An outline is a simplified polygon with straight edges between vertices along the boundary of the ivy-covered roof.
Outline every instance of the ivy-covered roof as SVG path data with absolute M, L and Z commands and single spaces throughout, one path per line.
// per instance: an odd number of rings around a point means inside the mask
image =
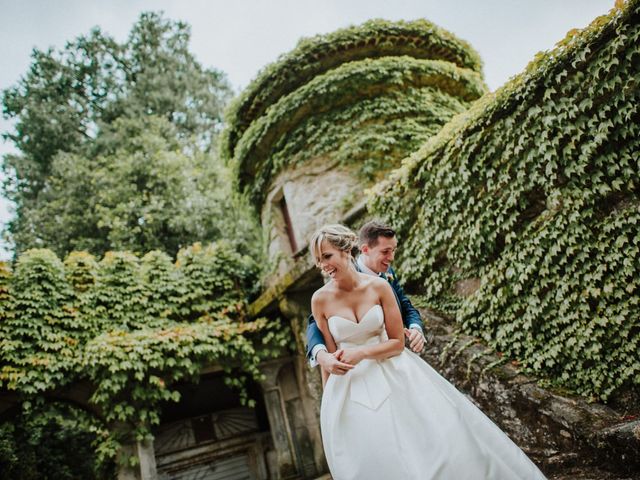
M 295 91 L 281 99 L 250 125 L 236 146 L 235 157 L 238 177 L 242 187 L 254 183 L 254 189 L 260 190 L 281 165 L 274 164 L 271 151 L 281 138 L 290 139 L 289 133 L 308 119 L 344 109 L 351 105 L 361 105 L 362 110 L 367 107 L 364 101 L 381 96 L 390 97 L 391 92 L 406 91 L 412 88 L 431 88 L 463 102 L 470 102 L 480 97 L 487 91 L 481 76 L 472 70 L 460 68 L 451 63 L 438 60 L 421 60 L 406 56 L 362 60 L 345 64 L 312 79 Z M 388 109 L 392 110 L 394 102 L 401 101 L 401 96 L 389 102 Z M 308 144 L 303 148 L 312 148 Z
M 155 250 L 140 258 L 128 252 L 108 252 L 101 261 L 85 252 L 73 252 L 63 261 L 47 249 L 28 250 L 20 255 L 13 270 L 6 263 L 0 262 L 0 393 L 18 394 L 22 400 L 35 403 L 50 393 L 72 385 L 84 384 L 92 393 L 88 406 L 100 413 L 106 425 L 117 423 L 139 435 L 148 435 L 151 428 L 159 423 L 162 404 L 179 399 L 177 383 L 197 379 L 202 369 L 213 364 L 222 365 L 229 385 L 239 388 L 240 397 L 249 401 L 243 388 L 245 378 L 260 378 L 257 366 L 262 360 L 285 353 L 292 334 L 279 320 L 248 319 L 246 312 L 247 295 L 257 275 L 256 263 L 234 251 L 228 243 L 218 242 L 207 246 L 195 244 L 180 251 L 175 262 L 166 254 Z M 116 455 L 120 431 L 115 429 L 96 446 L 106 460 Z
M 235 148 L 240 138 L 249 125 L 279 99 L 295 90 L 314 77 L 343 64 L 368 58 L 377 58 L 389 56 L 408 56 L 421 59 L 441 60 L 481 73 L 482 63 L 479 56 L 468 43 L 426 20 L 392 22 L 383 20 L 372 20 L 358 26 L 353 26 L 330 33 L 300 40 L 295 49 L 283 55 L 275 62 L 265 67 L 228 109 L 226 117 L 227 129 L 223 135 L 222 150 L 228 158 L 233 157 Z

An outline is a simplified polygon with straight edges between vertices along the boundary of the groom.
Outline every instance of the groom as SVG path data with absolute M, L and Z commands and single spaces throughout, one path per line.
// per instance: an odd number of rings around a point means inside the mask
M 397 246 L 394 229 L 378 222 L 372 221 L 363 225 L 359 232 L 359 239 L 361 254 L 357 257 L 356 266 L 359 272 L 379 276 L 386 279 L 391 284 L 399 306 L 405 326 L 404 332 L 409 341 L 410 348 L 415 352 L 419 352 L 423 349 L 425 341 L 422 330 L 422 323 L 419 312 L 412 305 L 401 287 L 391 266 Z M 308 318 L 307 337 L 307 353 L 312 367 L 318 364 L 331 374 L 343 375 L 354 366 L 341 361 L 342 350 L 338 350 L 332 354 L 327 351 L 323 337 L 312 315 Z

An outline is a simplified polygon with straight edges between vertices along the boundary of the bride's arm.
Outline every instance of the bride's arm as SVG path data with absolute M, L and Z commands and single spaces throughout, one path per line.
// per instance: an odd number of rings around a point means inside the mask
M 372 288 L 376 289 L 383 309 L 385 324 L 388 340 L 374 345 L 358 347 L 351 349 L 345 349 L 342 359 L 344 362 L 351 363 L 355 365 L 364 359 L 372 359 L 377 360 L 384 359 L 398 355 L 404 350 L 404 332 L 401 314 L 394 294 L 391 287 L 387 281 L 379 278 L 372 279 L 372 280 Z

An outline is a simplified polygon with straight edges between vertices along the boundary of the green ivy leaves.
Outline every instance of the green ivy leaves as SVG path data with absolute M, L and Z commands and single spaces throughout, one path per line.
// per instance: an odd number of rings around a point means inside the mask
M 399 21 L 371 20 L 359 26 L 353 26 L 328 34 L 301 40 L 295 49 L 283 55 L 275 62 L 265 67 L 244 91 L 233 102 L 225 114 L 227 126 L 221 142 L 223 158 L 234 158 L 236 144 L 250 124 L 259 117 L 280 98 L 289 94 L 315 77 L 343 64 L 370 58 L 408 56 L 416 58 L 440 60 L 454 64 L 461 68 L 481 73 L 482 63 L 480 57 L 469 44 L 457 38 L 445 30 L 425 20 L 421 19 L 408 22 Z
M 400 159 L 433 134 L 450 118 L 487 91 L 479 73 L 439 60 L 425 60 L 404 56 L 367 59 L 347 63 L 314 78 L 288 95 L 281 98 L 247 128 L 235 147 L 233 161 L 238 173 L 241 187 L 248 189 L 254 204 L 259 204 L 264 194 L 264 186 L 285 166 L 306 160 L 314 153 L 320 154 L 333 150 L 332 155 L 346 159 L 353 165 L 362 164 L 363 155 L 383 156 Z M 377 160 L 367 167 L 372 170 L 381 163 Z M 387 169 L 395 164 L 392 160 L 386 163 Z
M 221 364 L 231 383 L 240 388 L 241 396 L 249 403 L 244 386 L 246 379 L 259 379 L 258 362 L 289 349 L 291 333 L 276 320 L 247 320 L 246 307 L 258 270 L 252 260 L 235 252 L 231 244 L 218 242 L 207 246 L 196 244 L 180 251 L 175 263 L 164 253 L 155 250 L 140 258 L 128 252 L 109 252 L 99 261 L 85 252 L 73 252 L 63 263 L 49 250 L 29 250 L 20 257 L 13 272 L 4 264 L 0 264 L 0 387 L 18 392 L 25 398 L 37 398 L 60 387 L 82 381 L 92 384 L 94 391 L 91 401 L 109 425 L 126 423 L 140 437 L 148 434 L 151 426 L 158 423 L 161 403 L 180 399 L 174 384 L 179 381 L 196 381 L 203 366 Z
M 486 95 L 448 123 L 385 182 L 376 186 L 368 204 L 373 213 L 385 217 L 397 227 L 403 246 L 400 267 L 406 279 L 420 284 L 431 305 L 456 317 L 464 329 L 490 342 L 496 349 L 518 359 L 524 367 L 554 383 L 592 398 L 606 399 L 622 389 L 640 387 L 640 282 L 640 200 L 638 179 L 640 175 L 640 91 L 637 87 L 640 76 L 640 2 L 631 0 L 621 11 L 616 9 L 581 32 L 571 34 L 552 51 L 537 55 L 525 71 L 493 94 Z M 482 287 L 473 295 L 464 299 L 455 294 L 457 280 L 479 277 Z

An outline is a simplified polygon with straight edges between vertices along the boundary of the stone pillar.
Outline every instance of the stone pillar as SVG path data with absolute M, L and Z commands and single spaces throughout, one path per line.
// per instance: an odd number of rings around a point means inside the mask
M 296 340 L 298 354 L 294 360 L 295 376 L 301 407 L 296 416 L 303 418 L 301 426 L 305 432 L 306 437 L 303 441 L 309 443 L 317 472 L 327 472 L 328 468 L 325 460 L 319 421 L 320 411 L 320 402 L 322 395 L 322 386 L 319 368 L 311 369 L 306 357 L 306 336 L 307 318 L 310 312 L 310 301 L 313 290 L 307 290 L 289 294 L 281 298 L 279 302 L 280 311 L 288 319 Z M 305 464 L 310 462 L 305 458 Z
M 318 368 L 311 370 L 306 357 L 297 357 L 294 366 L 296 370 L 302 403 L 303 410 L 306 425 L 313 452 L 314 462 L 319 473 L 329 471 L 324 454 L 320 425 L 320 402 L 322 394 L 322 390 L 321 377 Z
M 128 458 L 134 457 L 137 461 L 135 466 L 131 466 L 131 462 L 127 462 L 119 466 L 117 480 L 158 480 L 156 468 L 155 454 L 153 444 L 153 440 L 147 440 L 142 442 L 139 441 L 131 444 L 123 445 L 120 456 Z
M 157 477 L 155 454 L 153 440 L 148 440 L 143 442 L 137 442 L 137 452 L 139 461 L 140 475 L 141 480 L 157 480 L 158 476 Z
M 277 475 L 275 479 L 280 480 L 299 477 L 298 472 L 290 427 L 288 423 L 280 390 L 277 384 L 278 374 L 282 366 L 287 360 L 279 360 L 261 365 L 261 370 L 265 377 L 261 383 L 273 442 L 276 452 L 278 472 L 272 472 Z

